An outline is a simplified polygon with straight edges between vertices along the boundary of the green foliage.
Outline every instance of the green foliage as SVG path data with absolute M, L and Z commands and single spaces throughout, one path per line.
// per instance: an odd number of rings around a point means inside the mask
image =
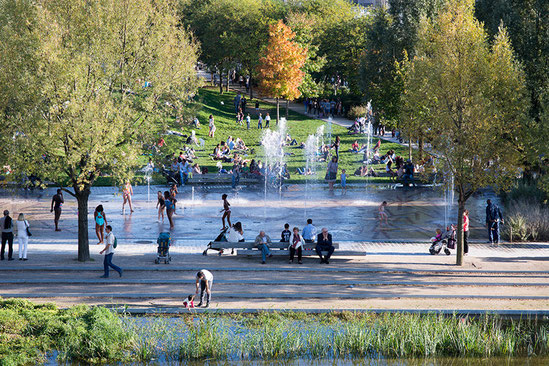
M 485 30 L 474 17 L 474 0 L 449 0 L 436 20 L 424 19 L 420 31 L 416 55 L 411 62 L 405 62 L 404 105 L 402 113 L 403 123 L 412 136 L 423 135 L 440 157 L 439 162 L 443 162 L 442 171 L 454 177 L 456 190 L 459 196 L 458 229 L 458 251 L 457 262 L 461 265 L 462 211 L 468 198 L 480 188 L 493 185 L 505 188 L 510 186 L 517 174 L 520 161 L 520 125 L 525 116 L 525 95 L 524 76 L 519 63 L 515 59 L 505 30 L 501 29 L 492 46 L 488 44 Z
M 357 118 L 364 117 L 366 114 L 367 110 L 366 106 L 362 105 L 355 105 L 350 108 L 347 114 L 347 117 L 351 119 L 356 120 Z
M 504 233 L 509 239 L 514 240 L 525 241 L 529 240 L 536 241 L 545 241 L 549 240 L 549 208 L 541 204 L 537 201 L 523 197 L 509 202 L 506 206 L 506 220 L 504 228 Z
M 65 190 L 77 198 L 79 206 L 79 260 L 84 261 L 89 259 L 87 236 L 87 203 L 91 186 L 101 174 L 109 173 L 118 184 L 130 178 L 144 145 L 155 140 L 155 133 L 163 131 L 167 116 L 183 114 L 198 86 L 198 81 L 194 67 L 196 63 L 196 46 L 179 24 L 174 3 L 145 0 L 130 0 L 123 3 L 113 0 L 97 2 L 65 0 L 52 1 L 0 0 L 0 50 L 16 50 L 11 58 L 0 57 L 0 75 L 10 74 L 15 83 L 0 82 L 0 95 L 4 98 L 0 105 L 0 144 L 3 148 L 0 163 L 10 165 L 16 176 L 34 174 L 43 180 L 62 185 L 68 180 L 72 190 Z
M 50 351 L 58 351 L 58 360 L 62 362 L 84 362 L 88 364 L 111 362 L 126 360 L 129 350 L 133 347 L 132 334 L 123 329 L 121 318 L 110 310 L 100 307 L 91 308 L 84 306 L 78 306 L 65 310 L 61 310 L 51 304 L 37 305 L 25 300 L 0 300 L 0 365 L 17 365 L 43 363 Z

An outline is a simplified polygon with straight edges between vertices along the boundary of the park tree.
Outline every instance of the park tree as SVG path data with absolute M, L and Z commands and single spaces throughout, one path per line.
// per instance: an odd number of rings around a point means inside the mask
M 63 190 L 76 198 L 78 205 L 78 261 L 89 261 L 88 224 L 88 201 L 92 186 L 98 177 L 109 174 L 116 184 L 130 179 L 144 145 L 154 142 L 156 133 L 164 130 L 166 118 L 185 109 L 197 89 L 198 82 L 195 70 L 197 48 L 179 25 L 174 2 L 145 0 L 105 1 L 66 0 L 0 0 L 0 50 L 9 52 L 10 58 L 0 57 L 0 119 L 1 159 L 17 173 L 38 176 L 45 182 L 50 181 L 61 186 Z
M 395 63 L 396 57 L 395 38 L 392 28 L 392 19 L 386 9 L 382 8 L 375 10 L 373 17 L 371 26 L 366 29 L 366 48 L 362 60 L 360 68 L 360 79 L 364 96 L 366 100 L 371 100 L 373 109 L 379 121 L 389 125 L 395 125 L 400 112 L 400 98 L 402 90 L 401 91 L 398 84 L 394 83 L 395 75 Z
M 534 177 L 541 173 L 541 179 L 537 181 L 545 191 L 549 194 L 549 176 L 543 175 L 547 169 L 547 163 L 546 158 L 549 154 L 549 145 L 547 141 L 549 126 L 549 1 L 539 0 L 477 0 L 475 14 L 484 24 L 492 40 L 497 36 L 499 27 L 503 25 L 509 32 L 509 37 L 515 53 L 524 68 L 529 98 L 528 104 L 530 117 L 522 127 L 524 141 L 525 164 L 524 179 L 534 181 Z
M 289 100 L 293 100 L 297 98 L 301 95 L 299 88 L 303 80 L 304 73 L 301 69 L 304 65 L 307 58 L 307 50 L 294 41 L 295 33 L 280 20 L 269 27 L 269 41 L 264 50 L 264 56 L 260 58 L 258 69 L 259 83 L 260 90 L 265 94 L 276 99 L 277 115 L 277 124 L 280 116 L 279 107 L 281 98 Z
M 492 45 L 488 43 L 486 33 L 481 24 L 474 16 L 474 0 L 449 0 L 435 20 L 424 18 L 421 24 L 415 56 L 408 66 L 405 84 L 403 119 L 414 118 L 412 126 L 417 126 L 431 144 L 442 165 L 441 169 L 449 176 L 453 176 L 458 197 L 458 228 L 457 265 L 463 265 L 463 212 L 468 198 L 480 188 L 488 186 L 508 187 L 516 175 L 520 157 L 516 147 L 520 142 L 518 136 L 521 121 L 524 117 L 524 102 L 525 90 L 523 73 L 513 54 L 506 31 L 501 28 Z

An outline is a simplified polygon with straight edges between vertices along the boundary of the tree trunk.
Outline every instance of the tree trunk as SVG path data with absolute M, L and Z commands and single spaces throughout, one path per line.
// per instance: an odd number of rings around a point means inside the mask
M 286 100 L 286 107 L 285 118 L 288 119 L 289 111 L 289 100 Z
M 276 99 L 276 123 L 278 126 L 280 114 L 279 108 L 280 110 L 280 102 L 278 96 Z
M 220 68 L 218 73 L 219 75 L 219 86 L 220 94 L 223 94 L 223 70 L 221 69 Z
M 214 78 L 215 73 L 212 71 L 210 71 L 211 77 L 211 78 L 210 82 L 211 86 L 215 86 L 215 76 Z
M 252 83 L 252 81 L 251 70 L 248 70 L 249 74 L 249 78 L 248 82 L 249 84 L 249 94 L 250 102 L 253 98 Z
M 421 160 L 423 159 L 424 145 L 424 139 L 422 135 L 420 135 L 418 142 L 418 159 Z
M 464 248 L 463 241 L 463 213 L 465 209 L 465 203 L 462 191 L 459 193 L 458 208 L 457 233 L 457 237 L 456 260 L 456 265 L 461 266 L 463 265 Z
M 226 92 L 229 92 L 230 82 L 230 70 L 227 70 L 227 75 L 226 88 Z
M 80 190 L 75 187 L 75 192 L 78 205 L 78 261 L 83 262 L 90 260 L 89 244 L 88 231 L 88 201 L 90 193 L 90 187 L 86 187 L 82 190 Z
M 410 135 L 409 140 L 409 152 L 408 150 L 409 157 L 408 157 L 411 161 L 412 159 L 412 138 Z

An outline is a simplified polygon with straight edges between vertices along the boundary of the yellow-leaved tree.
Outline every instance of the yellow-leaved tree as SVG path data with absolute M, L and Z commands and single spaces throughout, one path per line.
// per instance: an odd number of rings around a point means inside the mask
M 260 90 L 265 94 L 275 98 L 277 102 L 277 114 L 276 121 L 279 121 L 279 99 L 293 100 L 297 98 L 301 95 L 299 88 L 303 80 L 304 73 L 301 69 L 304 65 L 307 58 L 307 49 L 294 42 L 295 33 L 280 20 L 269 27 L 269 41 L 264 51 L 265 55 L 260 58 L 258 69 L 259 85 Z
M 525 84 L 523 72 L 515 59 L 505 30 L 501 29 L 491 46 L 482 25 L 474 16 L 474 0 L 448 0 L 444 8 L 432 20 L 424 18 L 420 28 L 416 56 L 402 68 L 406 69 L 402 118 L 405 128 L 414 136 L 423 135 L 439 156 L 440 168 L 448 175 L 453 176 L 458 197 L 458 231 L 457 264 L 463 265 L 463 213 L 467 199 L 478 189 L 489 186 L 506 187 L 513 181 L 520 163 L 520 126 L 525 114 Z

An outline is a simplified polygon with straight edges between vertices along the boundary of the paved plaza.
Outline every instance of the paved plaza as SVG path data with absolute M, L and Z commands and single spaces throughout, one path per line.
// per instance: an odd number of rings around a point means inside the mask
M 113 187 L 94 188 L 90 200 L 90 250 L 94 261 L 83 263 L 76 262 L 77 242 L 76 201 L 66 193 L 60 232 L 55 232 L 49 206 L 53 189 L 42 191 L 2 191 L 0 206 L 14 213 L 25 212 L 29 217 L 33 233 L 29 247 L 29 261 L 1 262 L 0 269 L 6 279 L 0 288 L 0 295 L 7 297 L 25 297 L 40 301 L 53 301 L 64 306 L 79 303 L 115 305 L 127 304 L 137 308 L 179 307 L 183 297 L 193 292 L 194 274 L 201 268 L 210 269 L 215 275 L 213 309 L 415 309 L 538 310 L 549 309 L 549 243 L 506 243 L 497 248 L 487 245 L 483 223 L 484 203 L 487 198 L 496 199 L 488 190 L 472 198 L 468 204 L 472 221 L 472 245 L 463 267 L 455 267 L 455 254 L 432 256 L 428 253 L 429 240 L 435 229 L 455 220 L 455 207 L 445 207 L 441 192 L 432 188 L 406 189 L 396 186 L 353 186 L 345 196 L 337 191 L 332 194 L 322 185 L 291 185 L 278 192 L 265 192 L 259 188 L 245 187 L 235 190 L 225 187 L 183 187 L 179 194 L 171 265 L 154 264 L 157 234 L 168 229 L 167 221 L 158 223 L 154 197 L 163 187 L 150 187 L 150 196 L 146 186 L 135 187 L 135 212 L 123 214 L 119 192 Z M 303 265 L 288 265 L 286 258 L 274 258 L 262 266 L 258 258 L 238 257 L 229 254 L 202 256 L 207 243 L 215 238 L 221 227 L 221 194 L 227 192 L 232 206 L 232 222 L 242 221 L 245 238 L 252 240 L 262 228 L 276 241 L 285 222 L 301 228 L 308 217 L 319 227 L 328 227 L 342 251 L 354 251 L 358 255 L 334 258 L 329 266 L 320 265 L 314 257 L 306 258 Z M 124 276 L 100 279 L 102 260 L 93 230 L 93 208 L 101 203 L 120 242 L 113 261 L 124 269 Z M 388 200 L 389 225 L 380 227 L 377 218 L 377 207 L 382 200 Z

